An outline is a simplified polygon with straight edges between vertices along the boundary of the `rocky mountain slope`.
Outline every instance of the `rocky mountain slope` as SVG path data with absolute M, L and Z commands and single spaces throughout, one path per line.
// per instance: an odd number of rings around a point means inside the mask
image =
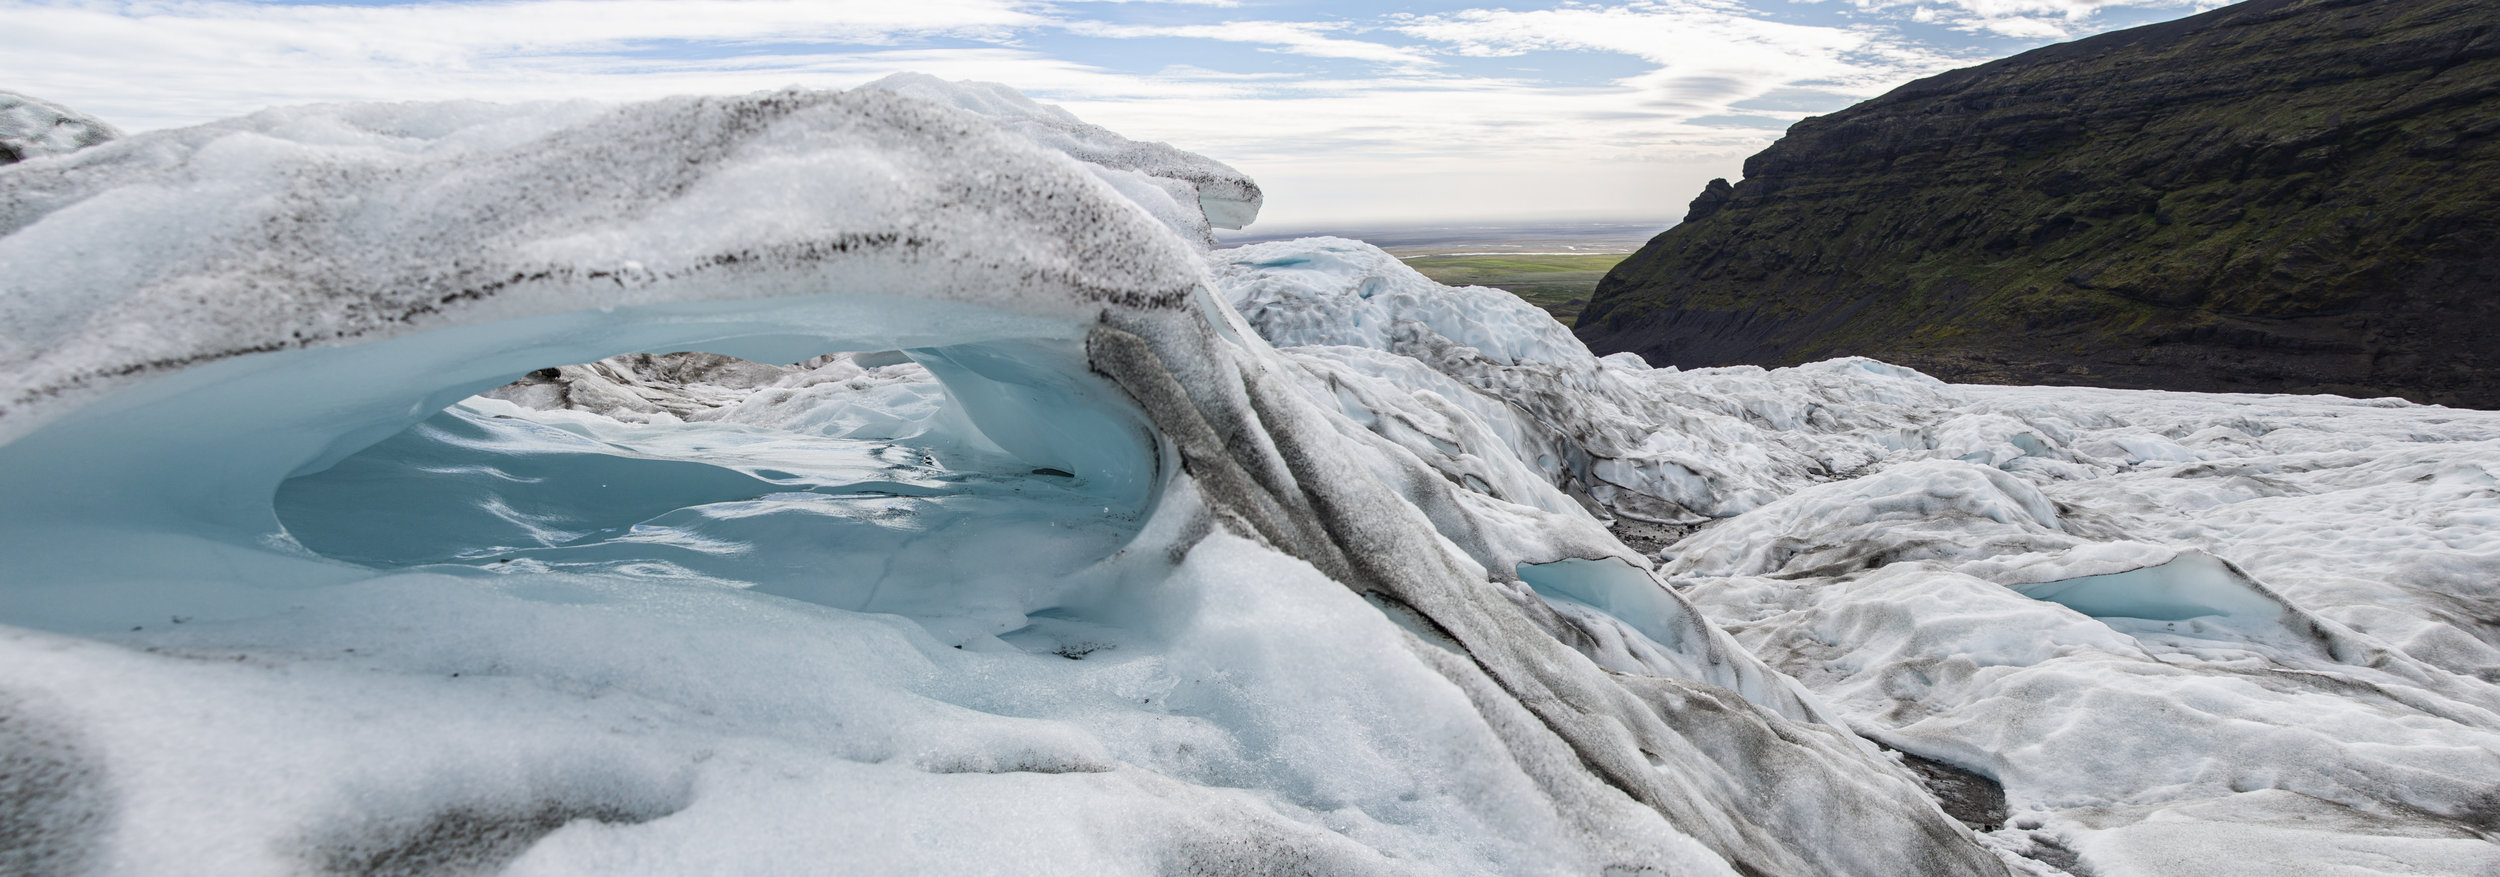
M 2500 9 L 2481 0 L 2254 0 L 2181 20 L 2098 36 L 1932 77 L 1832 115 L 1803 120 L 1746 164 L 1743 183 L 1715 182 L 1693 202 L 1689 216 L 1608 275 L 1575 330 L 1598 353 L 1633 351 L 1660 365 L 1790 364 L 1838 355 L 1871 355 L 1955 380 L 2211 390 L 2335 392 L 2500 407 Z

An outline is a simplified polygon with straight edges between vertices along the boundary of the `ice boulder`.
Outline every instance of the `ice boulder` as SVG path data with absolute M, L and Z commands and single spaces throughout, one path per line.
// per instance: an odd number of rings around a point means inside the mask
M 0 166 L 34 158 L 70 152 L 99 144 L 122 136 L 118 129 L 106 122 L 46 101 L 13 92 L 0 91 Z
M 1560 322 L 1507 292 L 1483 287 L 1447 288 L 1433 282 L 1374 246 L 1345 239 L 1314 238 L 1246 246 L 1225 252 L 1218 260 L 1228 300 L 1261 336 L 1280 346 L 1340 345 L 1397 351 L 1396 329 L 1403 324 L 1417 324 L 1454 343 L 1467 346 L 1504 365 L 1531 363 L 1587 369 L 1596 361 Z
M 998 89 L 905 79 L 847 92 L 789 91 L 616 106 L 433 104 L 280 109 L 0 172 L 0 635 L 0 759 L 42 766 L 32 791 L 12 794 L 8 855 L 109 872 L 944 873 L 1040 868 L 1068 873 L 1999 874 L 2005 869 L 1898 767 L 1665 587 L 1641 558 L 1506 450 L 1537 438 L 1407 396 L 1364 410 L 1251 330 L 1223 299 L 1196 221 L 1244 221 L 1257 190 L 1207 159 L 1131 145 Z M 524 378 L 563 382 L 639 399 L 592 410 L 533 394 Z M 678 390 L 644 392 L 682 365 Z

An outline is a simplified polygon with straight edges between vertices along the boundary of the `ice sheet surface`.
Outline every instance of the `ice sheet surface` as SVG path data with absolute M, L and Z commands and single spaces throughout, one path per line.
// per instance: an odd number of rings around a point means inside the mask
M 1552 509 L 1573 502 L 1606 519 L 1714 623 L 1826 699 L 1842 720 L 1880 742 L 2002 783 L 2013 815 L 1985 839 L 2020 870 L 2084 874 L 2491 873 L 2500 869 L 2500 688 L 2500 414 L 2346 398 L 1954 386 L 1885 364 L 1851 358 L 1786 369 L 1652 369 L 1634 356 L 1590 357 L 1539 310 L 1488 290 L 1435 290 L 1395 262 L 1350 242 L 1312 239 L 1217 252 L 1219 279 L 1233 305 L 1353 418 L 1476 492 Z M 1571 562 L 1519 572 L 1566 613 L 1598 618 L 1607 593 Z M 1608 654 L 1620 637 L 1598 636 L 1610 667 L 1640 667 L 1640 647 Z

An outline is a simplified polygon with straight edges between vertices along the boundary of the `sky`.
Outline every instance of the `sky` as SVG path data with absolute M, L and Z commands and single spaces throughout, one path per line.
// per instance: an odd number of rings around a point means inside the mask
M 621 101 L 691 93 L 735 94 L 792 86 L 844 89 L 900 70 L 1005 83 L 1133 138 L 1163 141 L 1231 163 L 1263 183 L 1269 204 L 1255 231 L 1402 222 L 1673 221 L 1710 177 L 1740 178 L 1741 163 L 1800 117 L 1834 111 L 1919 77 L 2066 40 L 2217 8 L 2229 0 L 1634 0 L 1630 2 L 1413 3 L 1280 0 L 457 0 L 334 2 L 194 2 L 190 0 L 0 0 L 0 86 L 91 113 L 132 132 L 200 123 L 278 105 L 339 101 L 583 99 Z

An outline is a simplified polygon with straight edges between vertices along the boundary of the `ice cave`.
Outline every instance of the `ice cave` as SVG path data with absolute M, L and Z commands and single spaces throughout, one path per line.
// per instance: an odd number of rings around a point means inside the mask
M 1372 246 L 1333 237 L 1219 248 L 1209 231 L 1256 218 L 1258 186 L 1220 161 L 1120 136 L 998 86 L 903 75 L 861 88 L 606 104 L 321 105 L 121 138 L 0 168 L 0 769 L 0 873 L 553 874 L 807 873 L 1824 875 L 2334 873 L 2495 873 L 2500 789 L 2500 415 L 2376 400 L 1954 386 L 1871 360 L 1684 372 L 1587 352 L 1561 324 L 1503 291 L 1437 286 Z M 1995 794 L 2001 818 L 1949 811 L 1936 772 Z

